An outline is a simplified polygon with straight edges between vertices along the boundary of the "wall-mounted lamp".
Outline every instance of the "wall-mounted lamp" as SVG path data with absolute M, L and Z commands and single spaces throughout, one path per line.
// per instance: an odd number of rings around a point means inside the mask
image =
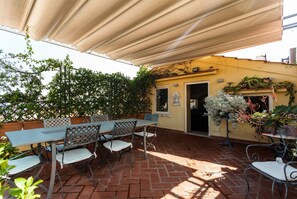
M 174 87 L 178 87 L 178 83 L 174 83 L 173 86 Z
M 198 72 L 200 70 L 199 67 L 193 67 L 192 70 L 192 72 Z
M 224 81 L 224 79 L 222 78 L 220 78 L 215 81 L 218 83 L 223 83 Z

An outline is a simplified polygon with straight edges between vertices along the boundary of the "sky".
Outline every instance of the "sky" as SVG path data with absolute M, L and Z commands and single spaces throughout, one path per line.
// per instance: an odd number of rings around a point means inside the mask
M 297 28 L 292 28 L 294 29 L 283 30 L 282 40 L 254 47 L 242 49 L 241 50 L 220 54 L 225 56 L 243 58 L 256 59 L 257 56 L 265 55 L 266 54 L 267 61 L 270 61 L 281 62 L 282 58 L 288 58 L 289 54 L 290 48 L 294 48 L 297 47 Z M 297 14 L 297 0 L 284 0 L 283 9 L 283 15 L 284 17 L 289 15 L 296 14 Z M 283 21 L 283 25 L 289 24 L 292 23 L 297 22 L 297 15 L 296 17 L 289 19 Z
M 31 43 L 35 53 L 34 58 L 38 59 L 55 58 L 63 60 L 68 53 L 76 68 L 82 67 L 105 73 L 111 73 L 120 72 L 132 78 L 135 77 L 139 67 L 125 64 L 107 59 L 69 49 L 40 41 L 36 41 L 32 40 Z M 242 58 L 256 59 L 256 56 L 266 55 L 268 61 L 275 61 L 280 62 L 282 58 L 287 58 L 289 55 L 289 49 L 297 46 L 297 28 L 286 30 L 284 30 L 282 40 L 275 42 L 259 46 L 226 53 L 220 55 Z M 0 30 L 0 49 L 6 53 L 11 52 L 13 53 L 24 52 L 26 48 L 24 37 L 19 35 Z M 286 16 L 297 13 L 297 0 L 284 0 L 283 12 L 284 12 L 283 16 Z M 288 20 L 284 21 L 284 25 L 287 23 L 291 23 L 293 22 Z M 290 19 L 297 23 L 297 16 L 296 18 Z

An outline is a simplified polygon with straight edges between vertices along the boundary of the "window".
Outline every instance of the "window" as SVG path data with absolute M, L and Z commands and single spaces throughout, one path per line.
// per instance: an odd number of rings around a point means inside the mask
M 268 112 L 270 111 L 270 109 L 269 96 L 268 96 L 262 95 L 264 96 L 244 96 L 244 98 L 248 103 L 249 99 L 252 103 L 254 107 L 254 110 L 258 112 L 263 112 L 264 110 Z M 248 111 L 251 112 L 253 112 L 249 109 L 248 107 Z
M 161 88 L 156 90 L 156 111 L 159 112 L 168 112 L 168 89 L 166 88 Z

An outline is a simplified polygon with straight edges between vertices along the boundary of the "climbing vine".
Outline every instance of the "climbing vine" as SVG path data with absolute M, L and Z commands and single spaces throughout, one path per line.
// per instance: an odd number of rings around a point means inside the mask
M 278 89 L 284 89 L 284 87 L 287 91 L 287 95 L 289 96 L 289 100 L 288 105 L 290 106 L 294 103 L 296 91 L 293 83 L 288 81 L 278 82 L 272 82 L 272 80 L 268 77 L 264 78 L 256 77 L 258 76 L 249 77 L 245 76 L 237 85 L 234 86 L 230 83 L 222 89 L 226 92 L 231 92 L 235 94 L 241 90 L 247 90 L 251 89 L 255 90 L 264 89 L 274 89 L 275 93 L 276 91 L 277 93 Z

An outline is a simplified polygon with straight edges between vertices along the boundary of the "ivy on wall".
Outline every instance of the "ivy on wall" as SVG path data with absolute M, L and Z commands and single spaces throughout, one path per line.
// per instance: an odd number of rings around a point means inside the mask
M 288 105 L 290 106 L 294 103 L 296 91 L 293 83 L 288 81 L 278 82 L 274 82 L 269 78 L 261 78 L 256 76 L 250 77 L 245 76 L 237 85 L 234 86 L 230 83 L 222 89 L 226 92 L 231 92 L 235 94 L 241 90 L 252 90 L 269 89 L 273 88 L 276 93 L 279 89 L 286 89 L 287 91 L 287 95 L 289 96 L 289 100 Z

